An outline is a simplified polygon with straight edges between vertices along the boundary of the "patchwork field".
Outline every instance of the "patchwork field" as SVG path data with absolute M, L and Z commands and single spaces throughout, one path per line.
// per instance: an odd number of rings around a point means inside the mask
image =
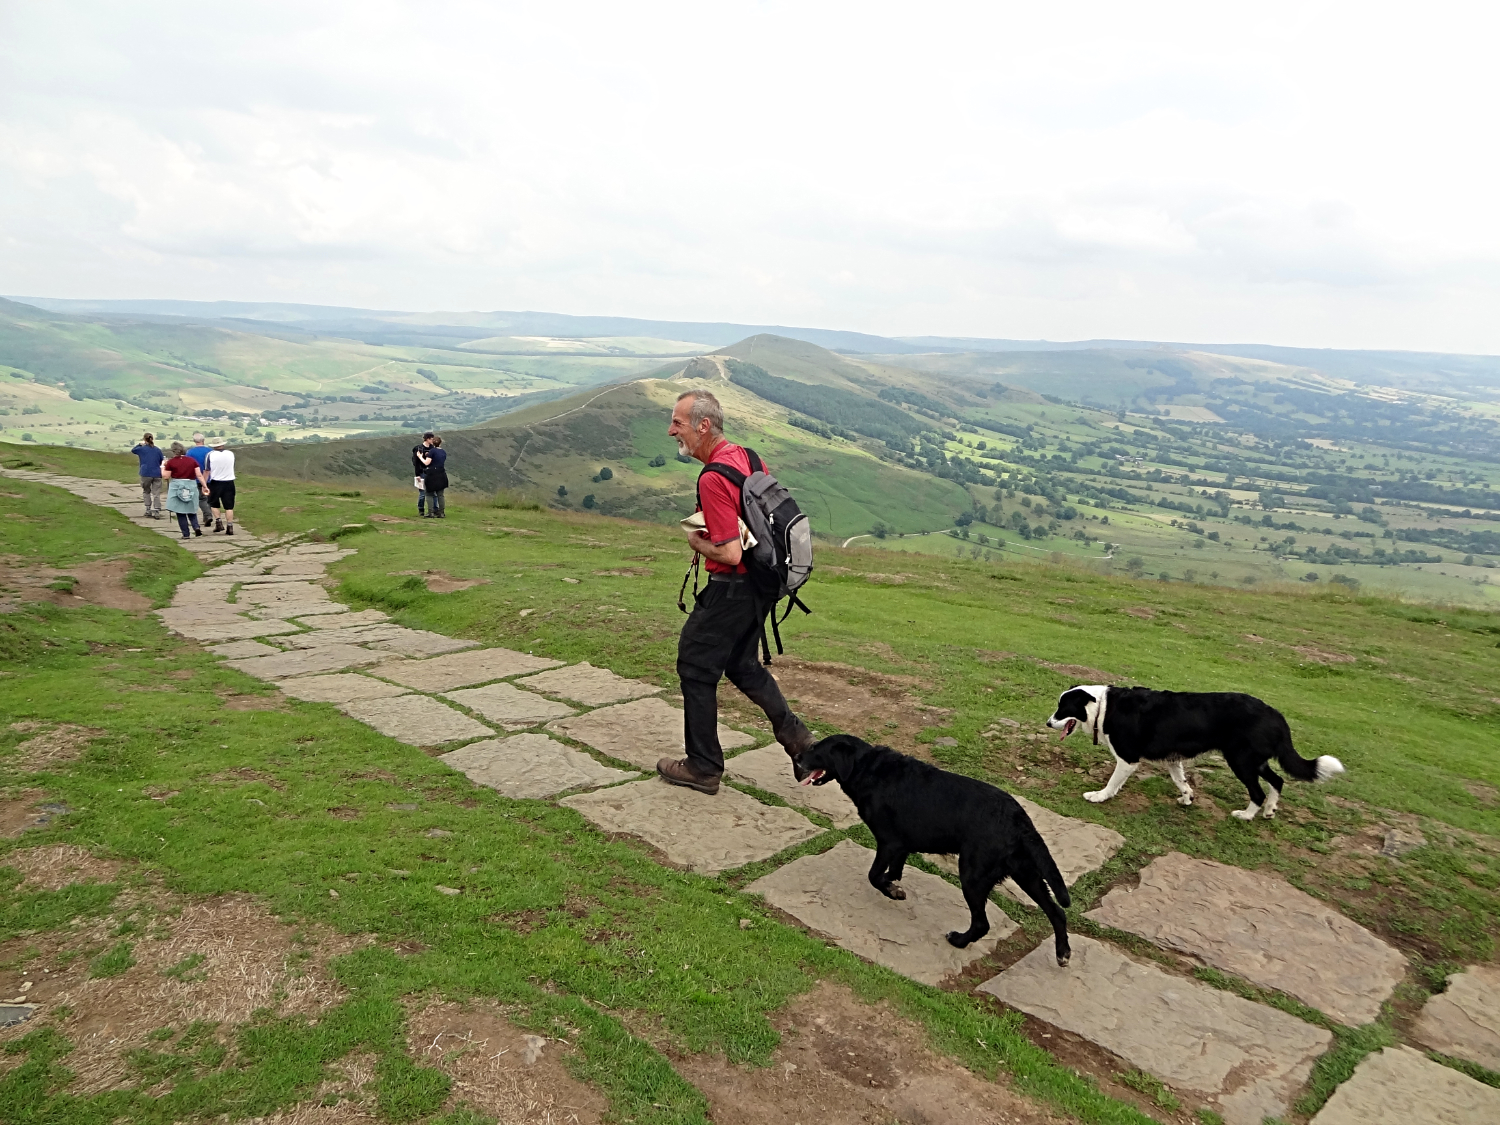
M 882 915 L 809 923 L 856 953 L 802 928 L 797 887 L 870 835 L 833 805 L 820 809 L 746 757 L 735 798 L 812 832 L 767 858 L 696 875 L 671 862 L 677 844 L 647 828 L 601 831 L 598 802 L 508 797 L 435 756 L 481 742 L 378 733 L 386 712 L 314 701 L 281 677 L 332 628 L 357 640 L 347 676 L 472 722 L 537 722 L 587 770 L 640 768 L 629 750 L 539 704 L 602 717 L 613 704 L 578 700 L 576 678 L 477 689 L 370 667 L 399 656 L 417 672 L 448 637 L 463 652 L 495 647 L 643 682 L 658 707 L 674 706 L 675 593 L 686 553 L 672 528 L 581 512 L 533 510 L 455 494 L 448 521 L 415 521 L 408 491 L 246 476 L 239 515 L 259 541 L 216 569 L 143 524 L 28 476 L 0 478 L 0 551 L 5 555 L 0 765 L 6 772 L 0 992 L 30 1018 L 1 1032 L 0 1120 L 173 1121 L 267 1117 L 288 1121 L 748 1121 L 830 1120 L 1237 1121 L 1272 1097 L 1288 1121 L 1329 1121 L 1385 1082 L 1465 1081 L 1454 1097 L 1494 1088 L 1500 1075 L 1442 1030 L 1441 1003 L 1462 1008 L 1494 955 L 1500 892 L 1500 780 L 1494 615 L 1452 606 L 1417 607 L 1336 586 L 1249 590 L 1096 573 L 1087 562 L 1031 564 L 1008 551 L 990 558 L 828 546 L 773 670 L 817 731 L 851 730 L 994 782 L 1032 801 L 1044 830 L 1123 840 L 1079 869 L 1070 916 L 1082 975 L 1123 960 L 1137 989 L 1189 992 L 1208 1010 L 1288 1023 L 1271 1039 L 1304 1052 L 1242 1093 L 1096 1030 L 1085 1008 L 1039 1016 L 1028 955 L 1051 934 L 1037 910 L 997 892 L 989 911 L 1000 937 L 979 959 L 932 985 L 863 941 Z M 1111 804 L 1082 801 L 1110 772 L 1098 748 L 1042 729 L 1057 692 L 1076 681 L 1252 691 L 1288 714 L 1302 755 L 1337 754 L 1350 772 L 1329 786 L 1290 785 L 1276 821 L 1232 820 L 1244 792 L 1215 758 L 1189 771 L 1200 799 L 1183 809 L 1166 774 L 1144 770 Z M 1140 904 L 1192 877 L 1191 868 L 1288 884 L 1365 935 L 1380 972 L 1331 992 L 1146 927 Z M 13 472 L 132 481 L 134 460 L 56 448 L 5 452 Z M 179 623 L 236 619 L 264 635 L 236 656 L 167 630 L 151 604 Z M 766 733 L 726 687 L 724 721 L 762 743 Z M 935 904 L 913 932 L 937 937 L 953 920 Z M 913 857 L 920 874 L 948 887 L 942 868 Z

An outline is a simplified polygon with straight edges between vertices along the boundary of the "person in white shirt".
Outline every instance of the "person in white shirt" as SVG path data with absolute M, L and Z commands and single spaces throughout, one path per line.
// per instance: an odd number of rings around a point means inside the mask
M 208 454 L 209 496 L 210 505 L 216 512 L 214 532 L 222 532 L 228 535 L 234 535 L 235 477 L 235 454 L 226 448 L 227 438 L 221 437 L 215 440 L 213 450 Z

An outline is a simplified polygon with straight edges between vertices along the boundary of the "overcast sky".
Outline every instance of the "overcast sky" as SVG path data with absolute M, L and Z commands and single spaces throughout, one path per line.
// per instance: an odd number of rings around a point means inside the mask
M 408 309 L 514 309 L 834 327 L 874 332 L 1063 339 L 1104 337 L 1500 352 L 1500 69 L 1493 55 L 1500 19 L 1493 4 L 1151 3 L 589 3 L 185 3 L 0 0 L 0 292 L 68 297 L 276 300 Z

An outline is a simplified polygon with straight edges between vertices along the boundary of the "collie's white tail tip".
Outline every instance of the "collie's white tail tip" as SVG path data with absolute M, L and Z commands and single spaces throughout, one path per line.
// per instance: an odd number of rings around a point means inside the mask
M 1322 781 L 1346 772 L 1343 765 L 1336 757 L 1324 755 L 1318 758 L 1316 764 L 1316 781 Z

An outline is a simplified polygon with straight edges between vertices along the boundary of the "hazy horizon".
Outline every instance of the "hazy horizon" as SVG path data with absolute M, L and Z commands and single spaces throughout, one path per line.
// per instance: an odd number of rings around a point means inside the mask
M 1500 354 L 1500 214 L 1489 199 L 1497 158 L 1484 141 L 1500 81 L 1485 54 L 1498 18 L 1492 10 L 1439 4 L 1399 20 L 1377 10 L 1278 4 L 1231 10 L 1167 4 L 1142 13 L 1096 3 L 1048 12 L 1017 5 L 787 5 L 553 5 L 542 11 L 463 4 L 268 3 L 237 10 L 148 2 L 128 7 L 64 1 L 50 6 L 0 5 L 0 291 L 68 299 L 219 300 L 397 310 L 546 310 L 567 315 L 819 327 L 891 337 L 1238 342 L 1298 347 Z

